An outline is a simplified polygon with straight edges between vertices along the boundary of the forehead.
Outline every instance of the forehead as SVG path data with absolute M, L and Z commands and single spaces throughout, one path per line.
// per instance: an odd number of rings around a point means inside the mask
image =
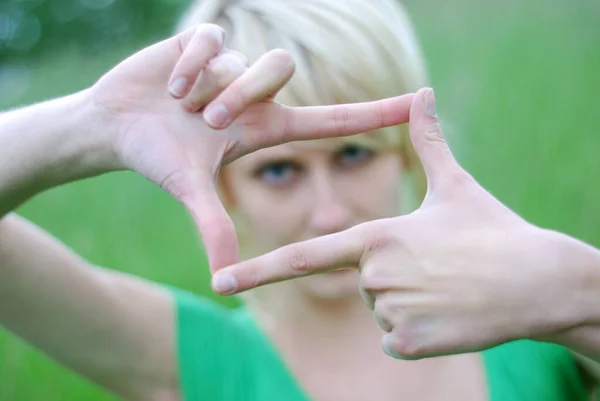
M 359 134 L 350 136 L 335 138 L 327 138 L 286 143 L 268 148 L 258 150 L 246 155 L 232 163 L 234 165 L 249 166 L 254 164 L 278 159 L 295 158 L 309 158 L 314 155 L 325 155 L 338 152 L 346 146 L 351 145 L 365 146 L 380 151 L 396 151 L 399 145 L 390 141 L 389 135 L 385 135 L 379 130 Z
M 244 156 L 231 164 L 240 165 L 246 165 L 259 163 L 276 159 L 307 157 L 318 154 L 326 154 L 336 152 L 351 142 L 344 138 L 328 138 L 324 139 L 292 142 L 258 150 Z

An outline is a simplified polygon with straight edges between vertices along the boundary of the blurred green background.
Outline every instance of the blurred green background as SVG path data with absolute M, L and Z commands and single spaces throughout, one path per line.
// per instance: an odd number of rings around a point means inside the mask
M 492 193 L 533 223 L 563 231 L 600 247 L 600 131 L 598 127 L 600 82 L 600 2 L 596 0 L 518 0 L 494 1 L 456 0 L 404 1 L 413 18 L 428 61 L 445 128 L 462 164 Z M 169 35 L 176 21 L 189 2 L 184 0 L 0 0 L 0 110 L 71 93 L 90 85 L 123 58 L 139 48 Z M 231 305 L 233 301 L 216 298 L 210 291 L 205 261 L 195 229 L 182 207 L 149 183 L 131 173 L 116 173 L 45 192 L 18 210 L 95 263 L 188 289 Z M 66 371 L 6 333 L 0 332 L 0 401 L 73 400 L 114 400 L 86 381 Z

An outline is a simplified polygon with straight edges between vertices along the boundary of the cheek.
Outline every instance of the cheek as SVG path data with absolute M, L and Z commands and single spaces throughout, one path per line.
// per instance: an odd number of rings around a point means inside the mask
M 400 209 L 400 200 L 398 194 L 398 190 L 401 178 L 401 169 L 400 160 L 394 154 L 394 157 L 385 156 L 371 165 L 360 171 L 349 175 L 343 181 L 345 185 L 344 190 L 354 209 L 361 212 L 363 219 L 375 219 L 379 218 L 392 217 L 398 214 Z
M 295 241 L 303 231 L 306 220 L 307 193 L 299 186 L 281 191 L 265 189 L 254 185 L 253 191 L 248 190 L 242 199 L 238 202 L 237 213 L 244 223 L 245 239 L 255 252 L 266 252 Z

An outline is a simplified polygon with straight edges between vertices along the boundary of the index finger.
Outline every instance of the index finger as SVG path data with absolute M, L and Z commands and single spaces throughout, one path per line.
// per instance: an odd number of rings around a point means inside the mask
M 345 231 L 320 237 L 310 240 L 285 246 L 262 256 L 239 263 L 222 269 L 214 274 L 212 283 L 214 291 L 222 295 L 229 295 L 267 284 L 328 271 L 341 267 L 358 266 L 363 253 L 364 243 L 361 231 L 355 227 Z
M 354 135 L 386 127 L 403 124 L 409 122 L 410 110 L 414 95 L 412 93 L 386 99 L 369 102 L 324 106 L 298 107 L 282 107 L 283 118 L 274 120 L 280 125 L 273 127 L 279 135 L 274 135 L 278 140 L 287 142 L 295 140 L 314 139 L 326 137 L 333 137 Z

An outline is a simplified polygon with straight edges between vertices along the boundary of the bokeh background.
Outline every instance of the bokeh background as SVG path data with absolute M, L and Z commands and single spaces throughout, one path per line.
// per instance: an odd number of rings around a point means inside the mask
M 560 230 L 600 247 L 600 86 L 600 2 L 596 0 L 404 0 L 422 41 L 438 101 L 438 109 L 462 164 L 499 199 L 535 224 Z M 186 0 L 0 0 L 0 110 L 71 93 L 93 84 L 105 72 L 134 51 L 171 34 L 174 24 L 190 2 Z M 45 228 L 94 263 L 185 288 L 232 306 L 236 301 L 211 294 L 204 255 L 196 232 L 184 209 L 160 190 L 131 173 L 115 173 L 48 191 L 23 206 L 19 212 Z M 115 400 L 84 380 L 68 372 L 7 333 L 0 331 L 0 401 L 75 400 Z

